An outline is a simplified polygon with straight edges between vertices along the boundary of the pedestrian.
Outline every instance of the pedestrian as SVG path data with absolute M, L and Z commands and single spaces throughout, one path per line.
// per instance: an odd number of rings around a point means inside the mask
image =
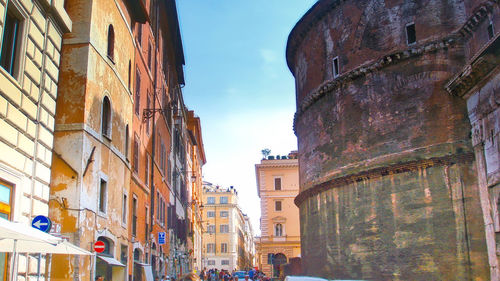
M 97 275 L 95 278 L 96 281 L 104 281 L 104 277 L 100 275 Z

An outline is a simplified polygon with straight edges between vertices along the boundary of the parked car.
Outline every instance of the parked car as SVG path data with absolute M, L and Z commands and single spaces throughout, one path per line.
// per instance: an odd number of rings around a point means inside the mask
M 244 277 L 248 274 L 244 271 L 237 271 L 235 272 L 234 272 L 233 276 L 238 278 L 238 280 L 244 280 Z

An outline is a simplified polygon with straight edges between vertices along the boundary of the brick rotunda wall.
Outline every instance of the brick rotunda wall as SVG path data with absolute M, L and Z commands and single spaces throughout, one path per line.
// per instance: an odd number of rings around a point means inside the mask
M 467 111 L 465 100 L 449 95 L 443 85 L 464 66 L 464 45 L 457 32 L 466 20 L 464 1 L 425 1 L 381 0 L 347 1 L 323 0 L 316 3 L 297 24 L 288 38 L 287 61 L 296 80 L 297 110 L 294 125 L 299 144 L 300 192 L 295 201 L 300 209 L 303 268 L 306 274 L 334 278 L 355 278 L 375 280 L 488 280 L 489 274 L 485 250 L 483 219 L 479 202 Z M 417 43 L 407 45 L 406 24 L 415 23 Z M 340 76 L 333 77 L 333 59 L 338 57 Z

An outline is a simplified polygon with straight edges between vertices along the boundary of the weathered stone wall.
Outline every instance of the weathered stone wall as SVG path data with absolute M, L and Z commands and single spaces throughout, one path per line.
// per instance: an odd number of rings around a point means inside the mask
M 465 101 L 445 92 L 445 83 L 463 67 L 466 57 L 463 42 L 457 32 L 466 20 L 465 1 L 324 1 L 317 3 L 296 26 L 290 35 L 287 50 L 288 63 L 296 78 L 297 94 L 296 133 L 298 137 L 301 193 L 295 198 L 301 213 L 302 256 L 306 273 L 332 278 L 356 278 L 382 280 L 487 280 L 489 276 L 482 212 L 480 207 L 474 158 L 470 137 L 470 128 Z M 406 25 L 414 22 L 417 41 L 409 46 L 406 41 Z M 332 61 L 336 56 L 340 61 L 340 77 L 334 77 Z

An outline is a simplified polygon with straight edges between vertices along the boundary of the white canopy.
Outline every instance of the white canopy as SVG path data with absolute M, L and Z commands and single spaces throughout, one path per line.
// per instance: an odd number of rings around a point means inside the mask
M 28 225 L 20 223 L 13 222 L 0 218 L 0 252 L 35 253 L 40 253 L 44 254 L 48 253 L 57 254 L 66 254 L 89 255 L 93 254 L 68 242 L 60 238 L 43 232 Z

